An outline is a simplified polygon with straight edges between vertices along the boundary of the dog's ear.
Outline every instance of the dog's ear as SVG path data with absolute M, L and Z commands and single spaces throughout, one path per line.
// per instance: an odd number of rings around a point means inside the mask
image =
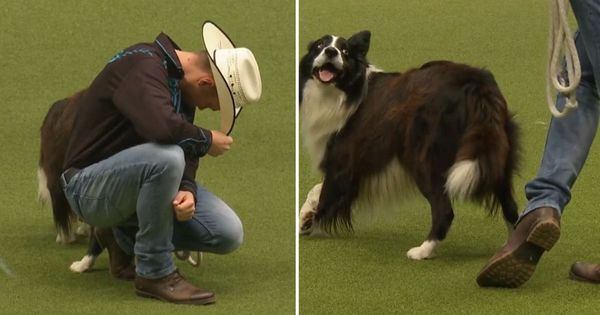
M 314 45 L 316 41 L 310 41 L 308 45 L 307 46 L 307 50 L 310 51 L 312 50 Z
M 364 57 L 367 53 L 369 49 L 371 33 L 367 30 L 356 33 L 348 39 L 348 44 L 351 51 L 357 52 Z

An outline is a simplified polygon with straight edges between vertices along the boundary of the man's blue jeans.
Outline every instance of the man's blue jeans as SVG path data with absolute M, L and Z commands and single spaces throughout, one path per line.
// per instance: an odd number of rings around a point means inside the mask
M 534 210 L 541 207 L 550 207 L 556 209 L 562 214 L 571 197 L 571 189 L 586 160 L 587 156 L 598 126 L 599 110 L 600 62 L 600 0 L 571 0 L 571 5 L 579 26 L 579 30 L 575 40 L 578 54 L 581 63 L 582 75 L 581 82 L 577 90 L 578 108 L 566 117 L 560 118 L 552 118 L 548 132 L 542 162 L 536 178 L 529 182 L 525 187 L 526 196 L 529 202 L 521 217 Z M 557 107 L 562 110 L 565 103 L 565 98 L 559 95 L 557 99 Z
M 66 197 L 74 211 L 86 222 L 97 227 L 113 227 L 114 234 L 119 245 L 125 252 L 136 255 L 136 271 L 141 277 L 154 279 L 162 277 L 173 272 L 176 268 L 172 260 L 172 253 L 175 249 L 204 251 L 224 254 L 239 248 L 243 238 L 242 224 L 234 211 L 216 196 L 198 185 L 195 215 L 190 221 L 180 222 L 175 219 L 172 202 L 178 190 L 185 166 L 184 153 L 180 147 L 173 145 L 161 145 L 148 143 L 126 149 L 104 160 L 80 170 L 69 182 L 64 189 Z

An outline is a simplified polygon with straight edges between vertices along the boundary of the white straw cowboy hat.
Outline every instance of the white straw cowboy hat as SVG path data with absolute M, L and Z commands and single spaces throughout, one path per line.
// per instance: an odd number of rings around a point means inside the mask
M 246 48 L 237 48 L 226 34 L 216 25 L 207 20 L 203 25 L 203 37 L 204 45 L 209 56 L 210 63 L 217 91 L 220 106 L 221 126 L 221 131 L 226 134 L 230 134 L 233 128 L 236 119 L 244 105 L 257 102 L 260 98 L 262 90 L 262 86 L 259 68 L 252 52 Z

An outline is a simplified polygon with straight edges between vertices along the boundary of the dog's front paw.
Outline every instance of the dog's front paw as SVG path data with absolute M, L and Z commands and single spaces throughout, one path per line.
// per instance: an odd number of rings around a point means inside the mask
M 303 235 L 307 235 L 311 233 L 313 229 L 313 225 L 315 212 L 313 211 L 307 211 L 305 212 L 301 212 L 300 219 L 300 234 Z
M 303 235 L 311 234 L 311 233 L 315 227 L 314 218 L 316 213 L 316 209 L 318 205 L 320 192 L 321 190 L 322 184 L 317 184 L 311 189 L 307 195 L 307 198 L 301 208 L 300 213 L 300 234 Z
M 407 257 L 414 260 L 420 260 L 432 258 L 435 256 L 434 250 L 437 245 L 440 242 L 436 241 L 434 241 L 426 240 L 421 246 L 412 248 L 407 252 Z
M 90 255 L 85 255 L 80 261 L 76 261 L 71 264 L 70 269 L 72 271 L 77 273 L 81 273 L 91 269 L 94 264 L 95 260 L 95 257 Z

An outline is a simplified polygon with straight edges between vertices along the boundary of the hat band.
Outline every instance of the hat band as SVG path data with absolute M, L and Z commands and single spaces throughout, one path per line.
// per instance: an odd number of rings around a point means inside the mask
M 237 54 L 231 54 L 226 58 L 228 73 L 227 75 L 228 79 L 228 83 L 234 99 L 235 106 L 240 107 L 246 104 L 246 98 L 242 86 L 239 74 L 237 67 Z

